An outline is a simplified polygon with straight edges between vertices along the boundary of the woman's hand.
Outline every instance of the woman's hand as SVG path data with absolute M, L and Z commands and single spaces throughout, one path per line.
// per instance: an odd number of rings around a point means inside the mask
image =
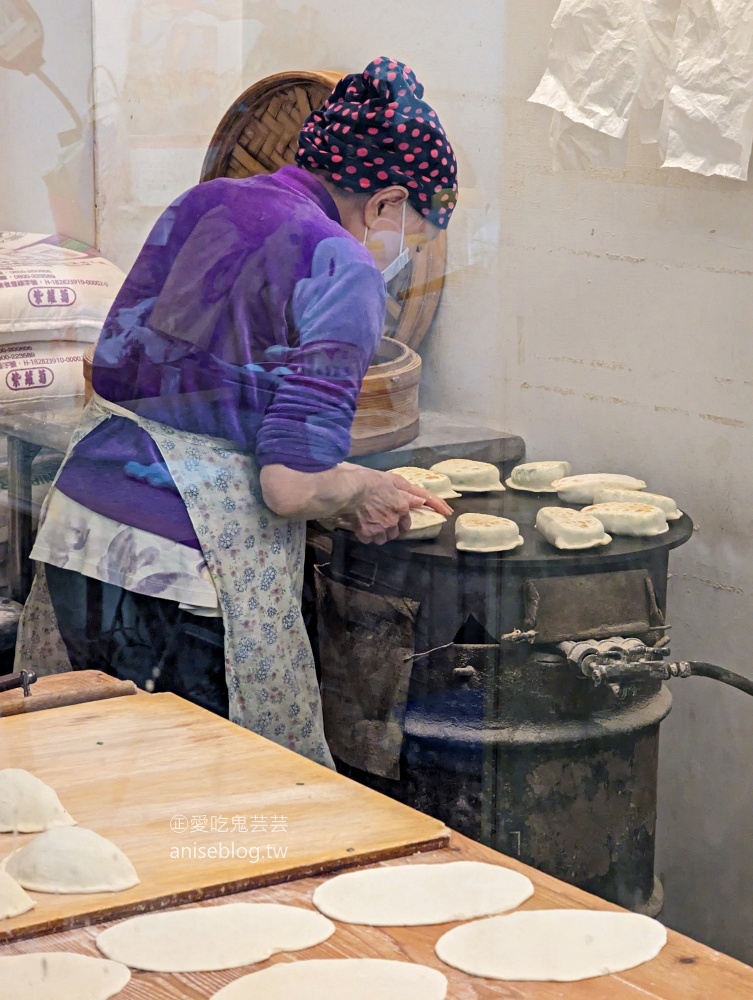
M 410 483 L 398 475 L 363 469 L 369 475 L 364 477 L 362 500 L 355 509 L 346 513 L 343 519 L 359 540 L 364 543 L 383 544 L 394 539 L 411 527 L 410 510 L 426 505 L 446 517 L 453 512 L 447 503 L 423 488 Z
M 346 463 L 320 473 L 299 472 L 280 465 L 265 466 L 261 471 L 261 484 L 265 503 L 280 516 L 299 519 L 338 518 L 364 543 L 382 544 L 395 538 L 410 527 L 410 510 L 425 505 L 445 516 L 453 513 L 448 504 L 422 487 L 409 483 L 399 475 L 378 471 Z

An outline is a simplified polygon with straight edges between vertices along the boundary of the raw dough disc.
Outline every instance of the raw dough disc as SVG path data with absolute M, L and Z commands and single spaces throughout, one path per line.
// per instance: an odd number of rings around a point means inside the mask
M 0 870 L 0 920 L 20 915 L 32 909 L 35 904 L 20 885 L 4 870 Z
M 55 827 L 75 825 L 76 821 L 66 812 L 54 790 L 44 782 L 26 770 L 13 768 L 0 769 L 0 833 L 14 832 L 25 833 L 39 832 Z
M 334 925 L 318 913 L 299 907 L 275 904 L 236 903 L 141 915 L 115 925 L 96 936 L 97 947 L 106 957 L 140 970 L 163 972 L 190 972 L 224 970 L 260 962 L 281 951 L 296 951 L 312 947 L 328 939 L 335 931 Z
M 527 911 L 480 920 L 453 929 L 439 938 L 434 949 L 441 961 L 470 975 L 509 981 L 549 981 L 568 982 L 592 978 L 626 970 L 649 961 L 658 955 L 667 940 L 666 929 L 657 921 L 646 916 L 630 913 L 563 909 Z
M 342 922 L 375 926 L 408 926 L 436 924 L 494 914 L 515 908 L 533 894 L 533 886 L 528 877 L 501 866 L 471 861 L 450 863 L 399 865 L 346 873 L 333 877 L 318 887 L 313 896 L 314 905 L 327 916 Z
M 25 888 L 34 891 L 52 893 L 88 893 L 126 890 L 138 884 L 139 878 L 130 861 L 116 845 L 93 831 L 80 827 L 60 827 L 42 833 L 3 860 L 2 867 Z
M 400 997 L 415 1000 L 444 1000 L 447 995 L 447 978 L 437 970 L 414 963 L 374 959 L 334 959 L 279 963 L 267 969 L 243 977 L 220 990 L 211 1000 L 324 1000 L 395 1000 Z
M 107 1000 L 122 991 L 132 977 L 128 968 L 118 963 L 73 953 L 59 952 L 25 954 L 0 958 L 0 996 L 5 1000 Z

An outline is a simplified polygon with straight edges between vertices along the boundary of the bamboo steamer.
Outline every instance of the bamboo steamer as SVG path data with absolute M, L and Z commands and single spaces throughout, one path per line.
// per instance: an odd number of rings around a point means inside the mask
M 258 81 L 239 96 L 221 120 L 210 142 L 201 171 L 201 182 L 221 177 L 241 178 L 258 174 L 271 173 L 285 165 L 294 163 L 298 145 L 297 138 L 304 121 L 313 110 L 321 106 L 342 74 L 330 71 L 295 71 L 276 74 Z
M 382 344 L 364 379 L 353 426 L 351 456 L 358 456 L 401 446 L 416 438 L 419 428 L 419 384 L 422 359 L 414 352 L 428 332 L 439 303 L 444 281 L 447 239 L 444 232 L 419 252 L 414 252 L 409 266 L 388 285 L 387 314 Z M 321 105 L 343 73 L 327 71 L 294 71 L 277 74 L 258 81 L 240 95 L 222 119 L 210 143 L 202 169 L 201 181 L 222 177 L 244 177 L 273 171 L 294 162 L 299 130 L 309 113 Z
M 373 363 L 369 368 L 363 381 L 351 433 L 351 456 L 355 457 L 402 446 L 414 440 L 419 431 L 418 391 L 421 372 L 421 359 L 414 351 L 396 340 L 384 337 Z

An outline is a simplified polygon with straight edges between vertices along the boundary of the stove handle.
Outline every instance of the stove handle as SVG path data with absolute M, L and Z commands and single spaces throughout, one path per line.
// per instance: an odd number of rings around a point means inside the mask
M 453 668 L 453 679 L 459 682 L 468 682 L 474 679 L 479 675 L 475 667 L 468 665 L 465 666 L 457 666 Z
M 645 581 L 649 606 L 649 619 L 653 626 L 652 631 L 659 629 L 666 624 L 666 619 L 659 606 L 651 577 L 646 574 Z

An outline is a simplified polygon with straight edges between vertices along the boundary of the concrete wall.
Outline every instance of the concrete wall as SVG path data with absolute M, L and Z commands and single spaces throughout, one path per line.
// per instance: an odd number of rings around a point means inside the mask
M 391 54 L 414 65 L 458 150 L 463 193 L 450 233 L 449 271 L 441 313 L 425 349 L 424 403 L 504 425 L 525 436 L 531 458 L 569 458 L 582 471 L 609 469 L 642 475 L 653 489 L 674 495 L 700 525 L 693 541 L 673 555 L 670 591 L 673 649 L 678 656 L 712 660 L 746 674 L 753 549 L 750 531 L 753 273 L 752 185 L 659 170 L 655 150 L 632 144 L 627 171 L 552 172 L 547 141 L 549 112 L 526 102 L 542 72 L 555 1 L 487 0 L 458 9 L 443 0 L 406 0 L 394 11 L 363 0 L 124 0 L 118 4 L 93 0 L 99 167 L 97 196 L 100 243 L 106 255 L 127 267 L 161 207 L 198 177 L 204 149 L 219 118 L 242 88 L 270 72 L 294 68 L 359 69 L 376 54 Z M 673 684 L 676 708 L 663 726 L 658 867 L 665 881 L 669 925 L 752 962 L 753 783 L 746 779 L 753 752 L 753 702 L 710 681 L 690 680 Z M 21 211 L 1 224 L 30 228 L 44 187 L 32 198 L 22 185 Z M 55 161 L 32 155 L 31 139 L 12 175 L 17 184 L 24 164 Z M 13 85 L 30 89 L 35 81 L 17 76 Z
M 92 63 L 91 0 L 30 0 L 43 28 L 42 63 L 40 69 L 46 81 L 32 71 L 39 66 L 33 47 L 23 49 L 15 68 L 0 68 L 0 228 L 30 232 L 59 232 L 93 243 L 95 239 L 93 137 L 89 111 L 91 101 L 89 91 Z M 0 51 L 6 31 L 9 37 L 18 28 L 18 9 L 9 1 L 0 4 Z
M 748 502 L 752 487 L 753 317 L 753 185 L 659 169 L 656 148 L 631 144 L 627 171 L 551 172 L 548 144 L 549 111 L 526 102 L 544 67 L 548 30 L 557 0 L 537 4 L 507 3 L 507 41 L 504 50 L 505 149 L 497 189 L 501 213 L 499 276 L 504 288 L 500 321 L 485 326 L 483 338 L 497 337 L 507 346 L 497 376 L 507 389 L 480 401 L 526 438 L 531 457 L 568 457 L 585 472 L 608 468 L 642 476 L 654 490 L 674 495 L 699 525 L 694 539 L 671 556 L 669 606 L 673 652 L 681 658 L 706 659 L 751 676 L 748 648 L 753 574 L 753 551 Z M 669 925 L 752 962 L 753 883 L 753 784 L 746 776 L 753 760 L 753 700 L 715 682 L 692 679 L 673 683 L 674 710 L 662 728 L 658 865 L 667 893 L 664 917 Z

